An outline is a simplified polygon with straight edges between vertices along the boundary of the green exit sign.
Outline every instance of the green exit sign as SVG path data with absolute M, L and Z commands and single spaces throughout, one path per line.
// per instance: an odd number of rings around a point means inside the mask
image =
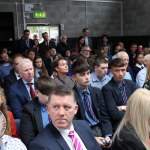
M 33 13 L 33 17 L 36 18 L 43 19 L 41 18 L 46 18 L 46 12 L 44 11 L 37 11 Z

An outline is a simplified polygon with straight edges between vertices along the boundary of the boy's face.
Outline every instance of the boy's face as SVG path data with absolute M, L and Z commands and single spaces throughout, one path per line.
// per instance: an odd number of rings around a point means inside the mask
M 78 87 L 82 89 L 85 89 L 90 83 L 90 70 L 89 70 L 87 71 L 86 71 L 82 73 L 75 73 L 77 74 L 73 75 L 74 79 L 75 80 Z

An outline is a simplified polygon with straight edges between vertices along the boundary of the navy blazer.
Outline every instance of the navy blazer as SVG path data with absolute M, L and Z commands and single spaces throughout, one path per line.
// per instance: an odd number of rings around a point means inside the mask
M 95 87 L 89 86 L 88 88 L 90 92 L 92 102 L 92 106 L 94 113 L 98 119 L 100 123 L 99 123 L 101 131 L 103 136 L 105 136 L 109 134 L 112 134 L 112 128 L 111 123 L 109 119 L 105 105 L 104 100 L 102 93 L 100 89 Z M 81 97 L 80 96 L 78 92 L 76 87 L 74 87 L 75 93 L 76 98 L 78 106 L 79 106 L 78 113 L 77 111 L 76 117 L 77 119 L 81 119 L 86 120 L 86 118 L 84 108 Z
M 41 133 L 32 141 L 31 142 L 29 146 L 29 150 L 70 150 L 70 149 L 66 142 L 60 133 L 54 126 L 52 123 L 46 127 L 42 133 Z M 87 149 L 88 150 L 102 150 L 101 148 L 96 141 L 88 125 L 85 121 L 78 120 L 74 120 L 73 122 L 74 128 L 77 133 L 80 137 L 84 144 Z
M 4 77 L 4 87 L 6 94 L 7 92 L 7 91 L 11 85 L 15 83 L 17 80 L 16 76 L 14 72 L 14 70 L 13 68 L 10 72 L 10 74 Z
M 10 107 L 11 108 L 14 115 L 15 119 L 19 119 L 21 118 L 22 108 L 22 107 L 30 101 L 30 96 L 22 80 L 23 79 L 19 79 L 19 80 L 15 82 L 15 83 L 10 86 L 8 93 L 8 100 Z
M 56 46 L 52 43 L 49 41 L 49 45 L 48 46 L 44 43 L 46 42 L 44 40 L 43 42 L 39 44 L 39 51 L 38 51 L 41 57 L 44 59 L 47 51 L 52 48 L 56 48 Z
M 28 147 L 30 142 L 43 130 L 43 126 L 41 110 L 41 106 L 39 102 L 37 97 L 32 101 L 31 101 L 23 107 L 22 111 L 22 115 L 20 125 L 20 135 L 22 140 L 27 147 Z
M 27 45 L 25 39 L 22 39 L 20 42 L 20 46 L 22 54 L 24 54 L 25 51 L 33 48 L 34 44 L 34 40 L 30 39 L 29 40 L 29 48 Z
M 124 105 L 123 102 L 121 92 L 117 84 L 114 80 L 113 77 L 102 89 L 102 91 L 104 98 L 106 106 L 108 113 L 109 116 L 112 123 L 113 129 L 115 131 L 123 117 L 125 113 L 125 111 L 119 111 L 117 107 L 118 106 Z M 124 81 L 126 92 L 127 97 L 129 98 L 136 89 L 138 88 L 135 82 L 132 82 L 134 81 L 124 79 Z

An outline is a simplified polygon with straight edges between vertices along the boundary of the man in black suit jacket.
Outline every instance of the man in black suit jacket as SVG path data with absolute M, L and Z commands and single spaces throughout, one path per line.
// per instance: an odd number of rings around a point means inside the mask
M 44 59 L 47 51 L 52 48 L 56 48 L 56 46 L 54 42 L 50 42 L 49 39 L 48 34 L 49 33 L 46 32 L 42 33 L 42 36 L 44 40 L 43 42 L 39 44 L 39 52 L 40 56 Z
M 48 100 L 48 97 L 52 88 L 54 83 L 52 79 L 48 76 L 42 76 L 37 79 L 35 84 L 36 92 L 37 97 L 32 101 L 27 104 L 23 107 L 21 121 L 20 128 L 20 132 L 21 138 L 25 145 L 28 147 L 30 142 L 42 131 L 49 122 L 50 121 L 46 108 L 46 104 Z
M 103 96 L 100 89 L 95 87 L 89 86 L 90 82 L 90 68 L 87 62 L 83 60 L 79 60 L 75 62 L 74 62 L 72 66 L 73 78 L 75 79 L 76 83 L 76 85 L 74 89 L 75 90 L 76 98 L 77 102 L 79 106 L 79 110 L 76 116 L 78 119 L 82 119 L 87 121 L 89 124 L 92 130 L 95 137 L 100 137 L 103 139 L 102 136 L 104 137 L 104 140 L 107 136 L 108 140 L 112 135 L 112 129 L 110 121 L 106 110 L 104 101 Z M 85 98 L 84 100 L 84 92 L 87 92 L 88 97 L 88 102 L 87 101 Z M 99 143 L 103 146 L 106 146 L 101 142 L 100 138 L 98 138 Z M 89 103 L 88 108 L 85 103 Z M 88 110 L 90 107 L 90 111 Z
M 23 37 L 24 38 L 20 40 L 20 46 L 21 52 L 24 56 L 25 55 L 27 50 L 32 49 L 34 45 L 34 40 L 33 40 L 29 38 L 30 34 L 30 31 L 28 30 L 24 30 Z
M 97 150 L 101 150 L 101 148 L 96 141 L 90 130 L 89 126 L 83 121 L 72 121 L 74 116 L 77 112 L 78 108 L 73 92 L 71 89 L 63 85 L 64 86 L 57 86 L 53 88 L 49 96 L 48 103 L 47 102 L 48 112 L 49 114 L 52 122 L 44 129 L 42 133 L 41 133 L 32 141 L 31 142 L 29 146 L 29 150 L 39 150 L 43 149 L 50 150 L 70 150 L 76 149 L 77 145 L 82 148 L 79 149 Z M 70 137 L 70 132 L 72 132 L 74 137 Z
M 129 80 L 123 79 L 126 72 L 126 69 L 127 67 L 124 61 L 120 58 L 115 58 L 117 59 L 112 60 L 111 64 L 111 68 L 110 70 L 113 76 L 113 77 L 102 89 L 102 91 L 109 116 L 112 123 L 113 128 L 114 132 L 117 128 L 125 113 L 126 107 L 126 103 L 131 94 L 138 88 L 136 84 L 133 81 Z

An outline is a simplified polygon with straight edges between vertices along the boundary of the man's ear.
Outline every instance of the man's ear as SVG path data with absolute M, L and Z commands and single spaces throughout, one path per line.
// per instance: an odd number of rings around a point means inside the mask
M 76 80 L 76 76 L 74 75 L 72 75 L 72 78 L 75 82 Z

